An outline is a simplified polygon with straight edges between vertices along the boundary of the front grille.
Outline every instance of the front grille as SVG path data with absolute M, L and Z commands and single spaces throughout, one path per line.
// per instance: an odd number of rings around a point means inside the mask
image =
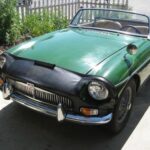
M 47 103 L 52 105 L 56 105 L 56 106 L 60 103 L 65 106 L 69 108 L 72 108 L 72 102 L 69 98 L 62 96 L 56 94 L 39 88 L 38 87 L 34 87 L 34 85 L 29 83 L 26 84 L 26 83 L 15 81 L 10 79 L 8 80 L 11 85 L 12 85 L 16 92 L 20 92 L 27 96 L 32 98 L 36 100 L 43 101 L 41 102 Z

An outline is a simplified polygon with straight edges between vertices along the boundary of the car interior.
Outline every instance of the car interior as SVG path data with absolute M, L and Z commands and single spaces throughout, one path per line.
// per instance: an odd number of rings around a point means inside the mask
M 126 32 L 139 34 L 143 35 L 147 35 L 149 34 L 149 30 L 148 23 L 140 21 L 137 20 L 137 21 L 131 19 L 129 20 L 113 19 L 100 17 L 96 17 L 92 19 L 90 18 L 92 20 L 85 21 L 85 19 L 81 18 L 78 25 L 82 27 L 91 27 L 107 29 L 116 30 L 124 31 Z
M 107 29 L 118 30 L 127 32 L 140 34 L 143 35 L 148 35 L 149 31 L 148 25 L 147 23 L 139 22 L 135 22 L 124 20 L 126 21 L 122 20 L 117 21 L 115 20 L 109 20 L 104 19 L 96 21 L 95 21 L 88 23 L 84 23 L 80 24 L 80 26 L 87 27 L 91 27 L 102 28 Z

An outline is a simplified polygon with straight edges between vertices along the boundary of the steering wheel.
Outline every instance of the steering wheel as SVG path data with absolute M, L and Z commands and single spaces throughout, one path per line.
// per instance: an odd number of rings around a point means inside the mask
M 135 27 L 131 25 L 125 25 L 127 26 L 123 26 L 120 30 L 124 31 L 127 31 L 128 28 L 130 28 L 134 29 L 136 33 L 141 34 L 140 30 L 139 30 Z M 125 29 L 126 29 L 127 30 L 125 30 Z

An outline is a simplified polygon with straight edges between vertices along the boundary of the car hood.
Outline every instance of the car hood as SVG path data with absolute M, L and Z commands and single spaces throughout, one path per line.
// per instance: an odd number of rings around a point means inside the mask
M 103 61 L 115 53 L 119 51 L 130 43 L 135 42 L 138 38 L 135 37 L 108 32 L 98 31 L 83 29 L 70 28 L 62 30 L 55 32 L 49 33 L 39 37 L 33 39 L 27 42 L 25 42 L 8 50 L 7 52 L 18 57 L 30 59 L 44 62 L 52 64 L 54 64 L 59 67 L 67 69 L 71 71 L 72 71 L 84 74 L 88 72 L 89 70 L 93 68 L 99 63 Z

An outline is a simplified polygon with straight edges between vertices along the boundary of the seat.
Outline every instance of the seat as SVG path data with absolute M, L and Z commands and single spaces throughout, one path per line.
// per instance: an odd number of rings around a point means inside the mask
M 121 23 L 117 22 L 118 21 L 105 20 L 101 20 L 97 22 L 93 25 L 96 27 L 101 28 L 112 29 L 116 30 L 120 30 L 122 27 Z
M 148 35 L 149 31 L 149 28 L 146 26 L 133 26 L 138 30 L 139 30 L 141 34 L 146 35 Z M 128 28 L 127 32 L 131 32 L 134 33 L 136 31 L 132 28 Z
M 149 31 L 149 28 L 146 26 L 134 26 L 142 33 L 140 34 L 147 35 L 148 35 Z

